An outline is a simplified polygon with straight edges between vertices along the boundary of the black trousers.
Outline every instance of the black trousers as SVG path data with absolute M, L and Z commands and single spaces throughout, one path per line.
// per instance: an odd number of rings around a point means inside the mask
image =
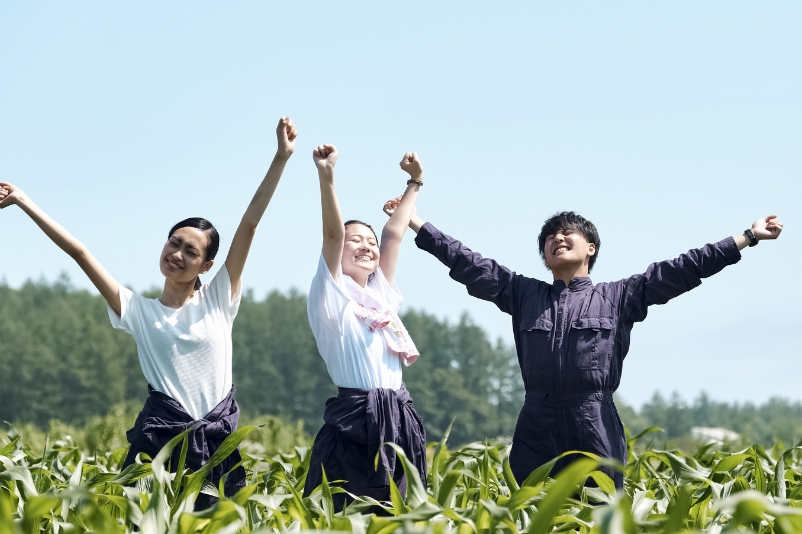
M 323 468 L 329 482 L 340 480 L 346 482 L 337 484 L 354 495 L 371 497 L 384 502 L 390 499 L 389 482 L 391 477 L 403 495 L 406 489 L 406 481 L 402 465 L 392 448 L 381 444 L 391 441 L 400 446 L 416 469 L 424 485 L 426 484 L 426 442 L 423 421 L 412 405 L 412 399 L 403 384 L 399 390 L 383 389 L 364 390 L 349 388 L 339 388 L 338 396 L 328 399 L 324 413 L 324 425 L 316 436 L 303 495 L 308 496 L 322 481 Z M 336 494 L 334 498 L 336 509 L 341 509 L 353 499 L 344 494 Z M 378 469 L 374 469 L 374 459 L 378 453 L 379 459 Z
M 626 465 L 627 447 L 623 426 L 614 404 L 611 390 L 565 395 L 535 391 L 528 391 L 516 425 L 510 457 L 510 464 L 516 480 L 521 483 L 537 468 L 565 452 L 573 450 L 593 453 L 605 458 L 613 458 Z M 600 469 L 611 477 L 617 488 L 623 488 L 623 475 L 620 471 L 604 467 Z M 551 475 L 555 475 L 578 456 L 571 455 L 559 460 Z
M 195 471 L 200 469 L 228 436 L 237 429 L 239 414 L 238 406 L 233 397 L 235 391 L 233 387 L 227 396 L 210 412 L 200 420 L 194 420 L 177 400 L 148 386 L 149 396 L 132 429 L 127 431 L 127 439 L 131 445 L 122 469 L 134 463 L 137 454 L 144 452 L 152 458 L 174 437 L 188 428 L 192 428 L 188 435 L 188 447 L 185 466 Z M 217 487 L 222 476 L 230 471 L 232 467 L 242 460 L 238 449 L 220 464 L 212 469 L 207 479 Z M 229 474 L 224 487 L 225 495 L 229 498 L 246 485 L 246 472 L 240 465 Z M 214 504 L 218 499 L 200 492 L 195 504 L 195 510 L 207 508 Z M 181 447 L 174 448 L 168 467 L 173 471 L 177 468 Z

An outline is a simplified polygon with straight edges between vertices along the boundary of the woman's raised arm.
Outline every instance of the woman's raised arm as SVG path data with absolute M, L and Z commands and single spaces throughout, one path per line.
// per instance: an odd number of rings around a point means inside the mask
M 250 203 L 235 233 L 225 264 L 230 278 L 233 296 L 239 283 L 257 227 L 276 189 L 287 162 L 295 148 L 295 142 L 297 135 L 297 129 L 289 117 L 282 117 L 279 122 L 276 131 L 278 142 L 277 152 L 265 176 Z
M 88 250 L 84 245 L 59 224 L 50 217 L 40 208 L 20 189 L 7 182 L 0 182 L 0 210 L 12 205 L 18 205 L 43 231 L 54 243 L 76 261 L 111 307 L 119 316 L 121 312 L 121 306 L 119 292 L 119 284 Z
M 323 227 L 323 242 L 322 253 L 332 277 L 336 280 L 339 272 L 342 259 L 345 232 L 341 213 L 334 184 L 334 170 L 338 157 L 338 152 L 332 144 L 324 144 L 317 147 L 313 152 L 313 158 L 318 171 L 320 184 Z
M 391 217 L 383 228 L 380 249 L 380 266 L 384 275 L 388 282 L 392 283 L 399 255 L 402 240 L 413 213 L 419 190 L 423 183 L 423 172 L 422 165 L 416 153 L 406 152 L 400 163 L 401 168 L 410 175 L 410 179 L 407 183 L 407 188 L 391 214 L 385 204 L 385 211 Z

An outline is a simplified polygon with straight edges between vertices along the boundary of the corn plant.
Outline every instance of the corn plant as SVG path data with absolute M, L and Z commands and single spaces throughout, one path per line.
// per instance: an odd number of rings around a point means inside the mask
M 508 459 L 509 446 L 499 441 L 475 442 L 449 451 L 447 443 L 450 427 L 439 442 L 430 444 L 432 453 L 425 485 L 400 448 L 395 449 L 408 479 L 405 495 L 391 482 L 390 497 L 385 503 L 354 494 L 345 509 L 335 509 L 333 496 L 346 492 L 338 482 L 323 476 L 321 485 L 305 498 L 302 493 L 311 453 L 304 445 L 269 457 L 247 448 L 242 451 L 248 485 L 230 498 L 206 480 L 207 473 L 239 445 L 254 428 L 245 426 L 231 435 L 203 468 L 194 472 L 184 465 L 187 443 L 184 435 L 177 436 L 157 455 L 120 470 L 127 450 L 95 451 L 89 456 L 67 437 L 45 442 L 41 450 L 32 450 L 12 427 L 0 448 L 0 533 L 77 532 L 207 533 L 261 532 L 274 533 L 327 530 L 363 534 L 430 532 L 434 534 L 545 533 L 555 532 L 594 533 L 750 532 L 784 534 L 802 531 L 802 447 L 764 449 L 758 445 L 733 452 L 712 444 L 701 447 L 692 455 L 636 445 L 646 432 L 629 440 L 630 452 L 626 467 L 588 453 L 571 451 L 580 458 L 552 477 L 551 470 L 559 458 L 539 468 L 520 484 L 513 478 Z M 625 490 L 619 491 L 600 467 L 624 470 Z M 220 499 L 209 509 L 194 511 L 194 502 L 200 492 Z M 168 464 L 178 446 L 178 464 Z

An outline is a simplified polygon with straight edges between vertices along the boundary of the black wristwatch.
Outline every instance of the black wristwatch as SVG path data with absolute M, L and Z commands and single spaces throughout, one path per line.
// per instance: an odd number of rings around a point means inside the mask
M 751 229 L 746 229 L 748 230 L 745 230 L 744 234 L 750 241 L 749 247 L 753 247 L 757 245 L 758 241 Z

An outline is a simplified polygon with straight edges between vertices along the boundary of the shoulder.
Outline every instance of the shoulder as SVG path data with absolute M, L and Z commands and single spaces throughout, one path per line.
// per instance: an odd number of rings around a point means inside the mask
M 520 292 L 526 297 L 539 293 L 549 292 L 552 286 L 552 284 L 545 282 L 541 280 L 514 272 L 512 278 L 514 282 L 518 287 Z
M 149 301 L 154 300 L 145 297 L 122 285 L 120 285 L 118 290 L 121 302 L 124 309 L 129 309 L 140 308 Z
M 622 280 L 618 282 L 603 282 L 593 285 L 591 290 L 594 294 L 599 296 L 609 303 L 613 305 L 620 300 L 620 298 L 624 285 Z

